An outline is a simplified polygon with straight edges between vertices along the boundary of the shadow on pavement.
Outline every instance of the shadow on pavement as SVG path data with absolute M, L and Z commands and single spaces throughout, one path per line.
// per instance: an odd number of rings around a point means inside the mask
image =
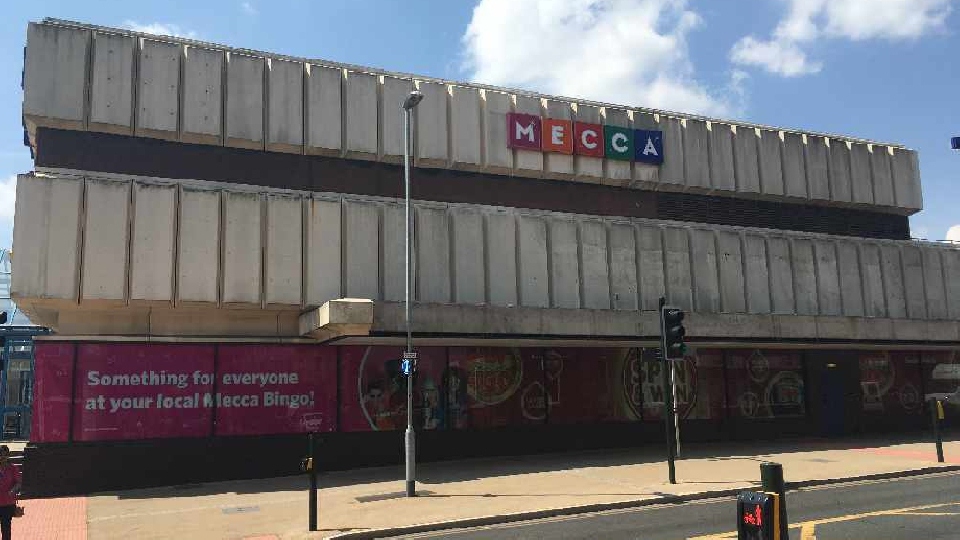
M 652 444 L 643 447 L 469 459 L 455 461 L 419 463 L 417 472 L 419 485 L 426 485 L 468 481 L 487 478 L 591 468 L 603 468 L 663 462 L 665 452 L 661 444 Z M 678 462 L 684 459 L 702 459 L 720 462 L 736 460 L 766 461 L 771 455 L 833 450 L 868 449 L 906 443 L 931 442 L 925 434 L 915 434 L 835 439 L 809 438 L 773 441 L 693 443 L 684 444 Z M 172 497 L 200 497 L 226 493 L 247 494 L 306 491 L 308 484 L 307 476 L 297 476 L 191 484 L 123 491 L 103 492 L 94 495 L 133 499 Z M 402 482 L 404 478 L 403 457 L 399 452 L 397 466 L 368 468 L 319 473 L 320 489 L 327 489 L 366 484 Z M 953 432 L 944 437 L 945 442 L 960 440 L 960 433 Z M 810 463 L 825 463 L 833 460 L 811 458 Z M 613 495 L 644 495 L 635 493 Z M 384 490 L 396 488 L 384 485 Z

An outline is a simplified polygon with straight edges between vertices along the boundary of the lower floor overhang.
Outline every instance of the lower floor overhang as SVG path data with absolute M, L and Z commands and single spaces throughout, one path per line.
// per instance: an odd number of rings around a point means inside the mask
M 52 328 L 59 336 L 105 340 L 140 339 L 155 341 L 202 340 L 372 344 L 403 343 L 406 333 L 404 302 L 343 298 L 304 311 L 294 308 L 251 309 L 180 305 L 84 305 L 57 300 L 20 298 L 17 303 L 33 318 Z M 413 303 L 410 328 L 418 345 L 491 345 L 535 346 L 546 342 L 554 346 L 647 346 L 655 344 L 660 330 L 656 311 L 631 311 L 487 306 L 483 305 Z M 727 313 L 710 314 L 694 312 L 686 314 L 685 325 L 689 342 L 702 345 L 745 344 L 833 347 L 851 345 L 955 346 L 960 343 L 960 321 L 827 316 Z

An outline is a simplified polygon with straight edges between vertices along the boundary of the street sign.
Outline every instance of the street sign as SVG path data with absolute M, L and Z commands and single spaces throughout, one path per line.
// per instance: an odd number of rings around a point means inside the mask
M 406 376 L 410 376 L 415 368 L 418 356 L 416 352 L 403 352 L 403 358 L 401 364 L 401 369 L 402 373 Z
M 412 360 L 416 360 L 418 356 L 418 352 L 404 352 L 403 355 L 403 359 Z

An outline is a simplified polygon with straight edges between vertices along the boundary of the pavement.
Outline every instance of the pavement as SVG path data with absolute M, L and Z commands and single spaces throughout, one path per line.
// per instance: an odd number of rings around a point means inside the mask
M 712 443 L 684 445 L 676 467 L 678 484 L 667 483 L 667 469 L 660 444 L 641 448 L 495 458 L 418 464 L 418 498 L 404 498 L 403 467 L 398 466 L 325 473 L 320 476 L 319 532 L 307 533 L 307 480 L 305 476 L 212 483 L 92 494 L 86 497 L 23 501 L 27 515 L 14 521 L 14 537 L 37 539 L 125 539 L 129 538 L 230 539 L 373 538 L 449 527 L 454 523 L 474 525 L 719 496 L 759 486 L 759 464 L 767 460 L 782 463 L 786 481 L 793 486 L 814 485 L 842 480 L 900 476 L 945 469 L 960 469 L 960 438 L 944 442 L 946 463 L 937 463 L 934 444 L 919 439 L 888 442 L 881 440 L 814 440 L 742 443 Z

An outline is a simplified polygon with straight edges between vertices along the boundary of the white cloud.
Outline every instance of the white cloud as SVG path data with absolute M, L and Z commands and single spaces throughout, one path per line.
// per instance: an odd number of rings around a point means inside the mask
M 259 13 L 255 6 L 254 6 L 249 2 L 245 1 L 241 3 L 242 11 L 246 14 L 250 16 L 255 16 Z
M 695 79 L 687 45 L 687 36 L 703 24 L 700 15 L 687 8 L 687 0 L 481 0 L 474 9 L 471 21 L 463 37 L 466 66 L 473 80 L 483 83 L 519 87 L 553 94 L 632 105 L 720 115 L 729 114 L 733 106 L 727 96 L 710 91 Z
M 809 61 L 805 53 L 795 44 L 787 41 L 775 40 L 766 41 L 758 40 L 751 36 L 747 36 L 738 41 L 733 47 L 730 54 L 731 59 L 735 64 L 759 66 L 772 73 L 790 77 L 819 72 L 822 68 L 822 63 Z
M 918 38 L 928 33 L 943 30 L 946 19 L 951 11 L 951 0 L 787 0 L 788 10 L 773 32 L 770 40 L 757 39 L 753 36 L 747 36 L 738 41 L 731 50 L 730 58 L 736 64 L 759 67 L 773 73 L 785 76 L 793 76 L 819 72 L 821 63 L 809 60 L 802 47 L 829 39 L 863 40 L 878 39 L 891 41 Z
M 132 20 L 125 20 L 122 26 L 133 31 L 157 35 L 183 37 L 193 39 L 197 37 L 197 32 L 182 30 L 179 26 L 175 25 L 155 22 L 143 24 Z
M 946 234 L 946 240 L 956 242 L 960 242 L 960 223 L 949 228 Z

